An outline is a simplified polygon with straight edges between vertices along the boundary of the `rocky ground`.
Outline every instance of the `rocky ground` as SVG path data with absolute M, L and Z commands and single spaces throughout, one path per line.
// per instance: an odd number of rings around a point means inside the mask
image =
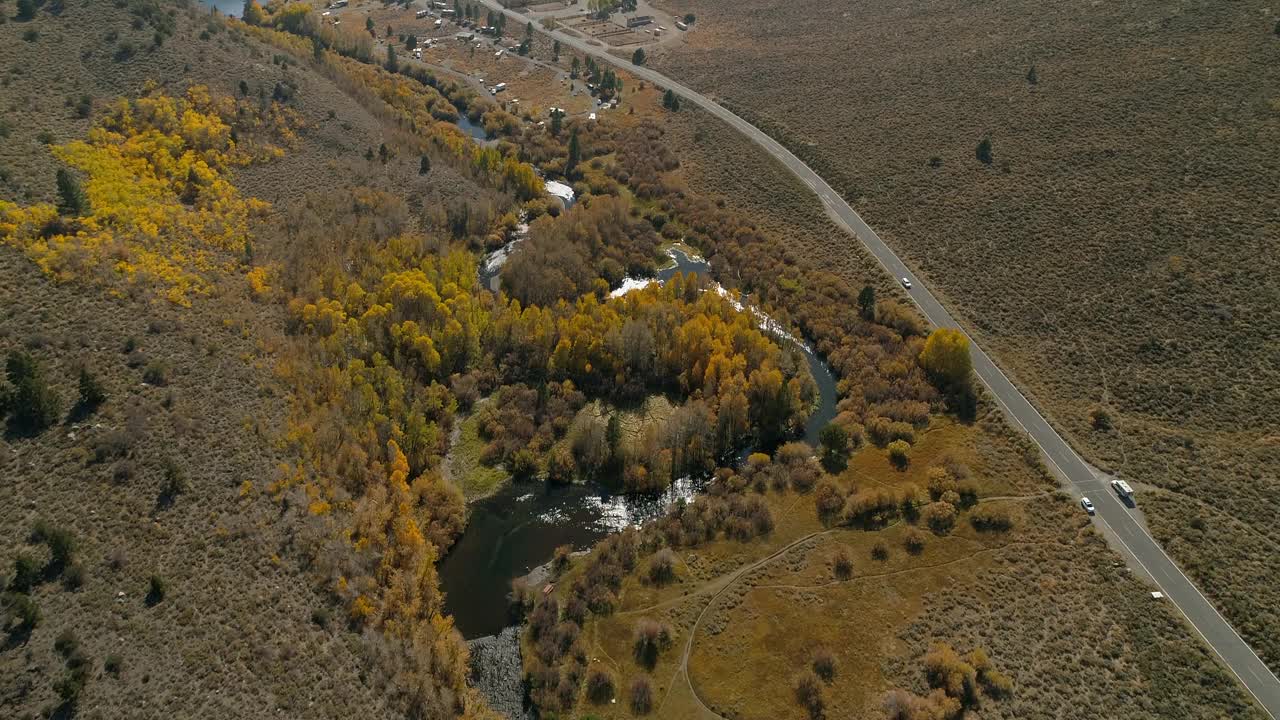
M 478 638 L 469 642 L 471 654 L 471 685 L 479 690 L 494 710 L 513 720 L 533 720 L 533 713 L 525 707 L 525 694 L 522 679 L 522 665 L 519 639 L 521 628 L 514 626 L 504 629 L 499 635 Z

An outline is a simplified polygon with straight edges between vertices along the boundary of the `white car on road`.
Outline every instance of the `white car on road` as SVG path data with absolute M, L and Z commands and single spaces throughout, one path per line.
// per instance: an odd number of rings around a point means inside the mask
M 1080 503 L 1085 512 L 1090 515 L 1095 515 L 1095 507 L 1091 501 L 1088 497 L 1082 497 Z
M 912 285 L 911 281 L 906 277 L 902 277 L 901 282 L 902 286 L 906 289 L 911 289 Z

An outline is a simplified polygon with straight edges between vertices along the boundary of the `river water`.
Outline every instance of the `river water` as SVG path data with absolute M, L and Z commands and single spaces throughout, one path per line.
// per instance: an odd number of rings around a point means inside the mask
M 471 121 L 465 113 L 460 113 L 457 126 L 478 142 L 484 144 L 487 139 L 487 134 L 482 123 L 475 123 Z
M 583 550 L 608 535 L 657 517 L 679 499 L 691 500 L 705 487 L 705 480 L 684 477 L 662 493 L 653 495 L 620 495 L 599 484 L 550 485 L 544 482 L 509 484 L 489 498 L 471 504 L 467 529 L 439 566 L 440 585 L 446 594 L 446 607 L 465 639 L 497 634 L 511 623 L 506 609 L 510 580 L 550 560 L 558 546 L 567 545 Z M 828 368 L 804 342 L 797 338 L 748 303 L 741 306 L 756 315 L 763 328 L 798 346 L 804 355 L 819 391 L 819 402 L 807 424 L 804 439 L 816 446 L 818 432 L 836 416 L 836 381 Z M 674 262 L 659 270 L 656 279 L 627 279 L 622 289 L 642 287 L 649 282 L 666 282 L 678 272 L 710 275 L 707 261 L 674 247 L 667 252 Z M 487 257 L 481 265 L 481 285 L 496 291 L 501 266 L 528 232 L 523 223 L 506 246 Z M 230 16 L 240 16 L 244 0 L 200 0 L 201 4 Z M 462 115 L 456 124 L 478 143 L 488 140 L 483 127 Z M 565 186 L 554 189 L 568 209 L 574 202 L 572 189 Z
M 199 0 L 199 4 L 215 9 L 224 15 L 235 17 L 240 17 L 244 8 L 244 0 Z
M 704 488 L 705 481 L 685 478 L 661 494 L 648 496 L 620 495 L 599 484 L 550 485 L 544 482 L 510 483 L 492 497 L 472 503 L 467 529 L 439 566 L 440 583 L 446 595 L 446 607 L 463 636 L 468 639 L 500 633 L 510 622 L 506 603 L 511 580 L 548 561 L 560 544 L 583 550 L 609 534 L 656 517 L 679 498 L 691 499 Z M 819 402 L 806 425 L 804 439 L 816 446 L 818 433 L 836 416 L 836 381 L 831 372 L 807 344 L 787 332 L 748 302 L 738 301 L 744 310 L 754 314 L 763 328 L 796 345 L 805 356 L 819 392 Z M 678 272 L 708 275 L 708 262 L 675 246 L 667 251 L 673 262 L 659 270 L 656 279 L 628 279 L 620 289 L 642 287 L 650 282 L 666 282 Z M 488 278 L 496 278 L 500 264 Z

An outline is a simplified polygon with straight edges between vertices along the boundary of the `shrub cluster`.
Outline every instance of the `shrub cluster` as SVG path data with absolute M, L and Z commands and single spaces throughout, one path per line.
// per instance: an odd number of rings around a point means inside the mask
M 617 288 L 626 276 L 640 277 L 653 275 L 657 267 L 657 248 L 661 240 L 650 223 L 632 211 L 630 203 L 621 198 L 602 197 L 588 204 L 577 204 L 560 218 L 543 217 L 530 224 L 528 240 L 520 245 L 502 270 L 503 288 L 523 305 L 554 305 L 557 300 L 571 300 L 596 290 L 597 282 L 602 281 L 610 288 Z
M 672 630 L 668 625 L 648 618 L 638 620 L 633 629 L 633 653 L 637 662 L 648 669 L 652 669 L 656 664 L 660 653 L 670 647 L 672 640 Z
M 38 520 L 34 525 L 30 538 L 32 542 L 47 545 L 50 556 L 48 563 L 43 565 L 29 554 L 20 551 L 15 557 L 13 575 L 4 586 L 4 592 L 0 596 L 0 608 L 3 612 L 5 629 L 15 641 L 25 639 L 41 622 L 41 613 L 32 593 L 44 580 L 61 575 L 68 590 L 76 590 L 84 583 L 85 569 L 75 559 L 77 543 L 73 534 L 67 529 L 57 527 L 45 520 Z M 75 691 L 64 700 L 73 702 L 83 684 L 87 671 L 82 663 L 69 664 L 68 677 L 75 681 L 68 689 Z M 68 654 L 77 647 L 73 644 L 67 644 Z
M 616 694 L 616 684 L 613 674 L 607 670 L 597 667 L 588 672 L 586 684 L 586 691 L 588 699 L 595 704 L 603 704 L 612 701 Z
M 812 720 L 818 720 L 823 717 L 827 703 L 824 686 L 820 677 L 812 669 L 807 669 L 800 672 L 792 681 L 793 690 L 796 701 L 806 712 Z
M 480 437 L 487 442 L 481 460 L 489 465 L 503 464 L 517 478 L 527 478 L 538 472 L 542 456 L 555 442 L 564 437 L 574 417 L 586 401 L 585 396 L 575 388 L 571 382 L 547 384 L 541 392 L 523 384 L 506 385 L 499 389 L 492 401 L 482 405 L 478 411 Z
M 653 710 L 653 691 L 651 683 L 646 676 L 639 676 L 633 679 L 630 689 L 630 706 L 633 712 L 638 715 L 646 715 Z
M 71 630 L 64 630 L 55 641 L 55 650 L 64 658 L 65 668 L 63 675 L 55 684 L 55 688 L 65 707 L 74 711 L 85 686 L 92 675 L 92 661 L 81 647 L 78 639 Z
M 567 711 L 574 707 L 587 672 L 587 655 L 580 639 L 582 626 L 589 612 L 606 615 L 614 610 L 623 578 L 637 566 L 641 535 L 636 530 L 628 530 L 603 540 L 587 559 L 584 571 L 571 584 L 563 607 L 554 596 L 545 597 L 534 606 L 528 617 L 526 639 L 534 647 L 534 656 L 526 658 L 525 676 L 531 696 L 540 708 Z M 595 677 L 595 685 L 588 687 L 588 696 L 604 695 L 603 678 Z M 529 602 L 530 593 L 521 586 L 512 590 L 521 604 Z M 610 676 L 608 693 L 612 695 L 612 680 Z
M 996 532 L 1010 530 L 1013 525 L 1013 520 L 1008 510 L 1002 507 L 994 507 L 987 504 L 973 509 L 969 516 L 970 523 L 979 531 L 989 531 Z
M 984 650 L 977 648 L 963 657 L 945 642 L 933 646 L 922 659 L 925 678 L 931 690 L 926 696 L 918 696 L 901 689 L 892 690 L 886 695 L 883 705 L 889 720 L 932 720 L 936 718 L 959 718 L 969 709 L 977 707 L 984 698 L 998 699 L 1006 697 L 1014 691 L 1011 679 L 995 668 Z
M 654 554 L 650 559 L 646 575 L 649 581 L 656 585 L 663 585 L 671 582 L 675 578 L 676 558 L 674 552 L 669 548 L 663 548 Z
M 1013 525 L 1007 511 L 1001 508 L 976 507 L 978 492 L 967 467 L 951 459 L 945 459 L 942 465 L 931 467 L 927 473 L 927 495 L 911 484 L 892 489 L 877 485 L 861 488 L 855 487 L 846 492 L 839 484 L 829 478 L 821 481 L 814 495 L 815 507 L 820 518 L 826 523 L 837 522 L 867 528 L 883 527 L 900 518 L 912 523 L 919 522 L 936 534 L 942 535 L 950 532 L 962 511 L 971 508 L 970 522 L 979 530 L 1005 530 Z M 910 532 L 909 549 L 916 553 L 923 548 L 923 537 Z
M 692 503 L 678 502 L 669 513 L 655 524 L 655 530 L 671 547 L 685 547 L 703 544 L 723 535 L 739 541 L 745 541 L 772 531 L 775 524 L 767 504 L 759 496 L 735 494 L 726 497 L 706 496 L 698 498 Z

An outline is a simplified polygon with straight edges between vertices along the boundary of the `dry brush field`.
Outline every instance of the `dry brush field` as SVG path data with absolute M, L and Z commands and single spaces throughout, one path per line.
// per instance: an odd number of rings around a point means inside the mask
M 1280 173 L 1280 45 L 1275 8 L 1263 2 L 1214 2 L 1065 4 L 934 1 L 793 4 L 767 0 L 668 0 L 667 9 L 699 16 L 684 46 L 650 63 L 720 100 L 784 141 L 835 186 L 960 315 L 1079 449 L 1100 466 L 1139 483 L 1151 530 L 1224 610 L 1274 670 L 1280 668 L 1280 594 L 1268 579 L 1279 572 L 1276 497 L 1280 490 L 1280 366 L 1279 199 Z M 802 233 L 795 239 L 804 252 L 853 274 L 853 243 L 843 235 Z M 982 139 L 990 140 L 989 164 L 977 158 Z
M 1170 718 L 1263 717 L 1169 606 L 1151 605 L 1142 585 L 1123 568 L 1065 496 L 1053 492 L 1050 478 L 995 414 L 985 409 L 975 426 L 936 420 L 917 440 L 909 469 L 895 471 L 875 447 L 858 452 L 833 483 L 860 492 L 925 487 L 930 468 L 961 463 L 969 469 L 981 500 L 959 516 L 953 529 L 922 533 L 903 517 L 881 526 L 852 527 L 822 519 L 815 507 L 824 490 L 770 489 L 762 492 L 776 525 L 770 535 L 746 541 L 722 539 L 677 548 L 666 580 L 654 572 L 666 550 L 649 555 L 644 539 L 633 571 L 623 580 L 615 611 L 588 620 L 580 639 L 589 658 L 583 711 L 607 718 L 636 716 L 637 686 L 649 687 L 651 716 L 668 718 L 708 717 L 707 710 L 725 718 L 884 717 L 895 688 L 923 697 L 939 684 L 923 670 L 930 652 L 943 643 L 964 654 L 980 648 L 1011 684 L 1011 692 L 989 691 L 962 716 L 993 718 L 1087 718 L 1106 708 L 1107 718 Z M 984 509 L 998 509 L 1013 520 L 1012 530 L 977 530 L 969 518 Z M 575 560 L 558 582 L 562 588 L 603 573 L 591 557 Z M 821 678 L 816 704 L 799 687 L 811 663 Z M 641 646 L 641 638 L 654 624 L 666 632 L 655 646 Z M 941 717 L 925 713 L 890 717 Z

